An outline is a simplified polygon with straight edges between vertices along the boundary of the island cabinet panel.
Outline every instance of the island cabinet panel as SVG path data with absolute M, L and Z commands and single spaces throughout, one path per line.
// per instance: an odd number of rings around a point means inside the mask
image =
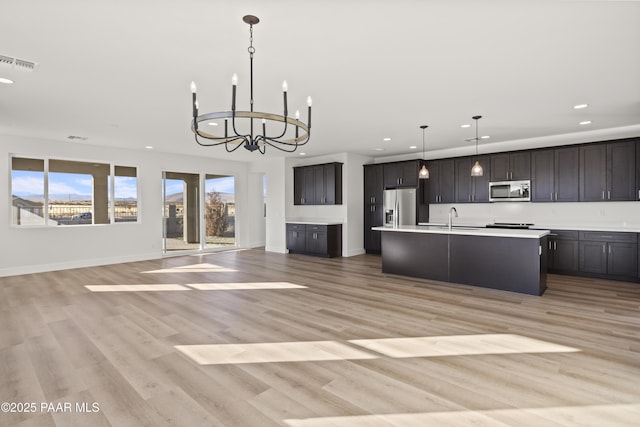
M 547 240 L 546 236 L 540 239 L 527 239 L 496 237 L 487 237 L 456 235 L 450 235 L 449 245 L 450 257 L 450 280 L 452 282 L 534 295 L 542 295 L 546 288 L 547 254 Z M 501 260 L 498 266 L 496 260 Z
M 547 236 L 532 238 L 486 236 L 483 228 L 481 234 L 466 234 L 439 232 L 417 232 L 394 229 L 382 231 L 382 273 L 403 275 L 433 280 L 450 282 L 535 295 L 542 295 L 546 288 L 547 254 Z
M 430 173 L 430 177 L 427 184 L 428 200 L 429 204 L 446 203 L 453 203 L 455 200 L 455 168 L 454 159 L 444 159 L 440 160 L 427 161 L 427 167 Z
M 493 154 L 490 158 L 490 175 L 492 181 L 523 180 L 529 180 L 531 177 L 531 153 L 528 151 L 522 151 L 518 152 Z
M 449 281 L 448 262 L 448 234 L 435 234 L 427 235 L 419 233 L 387 232 L 382 232 L 382 272 L 388 274 L 394 274 L 443 281 Z

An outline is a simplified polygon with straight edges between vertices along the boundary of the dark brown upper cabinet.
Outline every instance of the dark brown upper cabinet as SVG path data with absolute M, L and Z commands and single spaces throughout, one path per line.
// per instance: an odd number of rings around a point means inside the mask
M 580 147 L 580 201 L 620 201 L 637 200 L 636 189 L 636 141 L 631 141 L 584 145 Z
M 565 147 L 563 148 L 547 149 L 535 150 L 531 152 L 531 201 L 536 202 L 568 202 L 579 201 L 579 147 Z
M 426 162 L 430 177 L 427 184 L 428 204 L 447 203 L 453 203 L 455 199 L 455 176 L 454 159 L 447 159 L 433 160 Z
M 335 162 L 323 164 L 298 167 L 294 167 L 294 205 L 329 205 L 342 204 L 342 163 Z
M 529 180 L 531 177 L 531 156 L 530 151 L 522 151 L 518 152 L 493 154 L 490 157 L 490 171 L 491 181 L 525 180 Z
M 419 160 L 412 160 L 410 161 L 396 162 L 383 164 L 384 187 L 388 189 L 391 188 L 415 188 L 418 184 Z
M 489 202 L 489 182 L 491 165 L 490 156 L 484 155 L 482 156 L 476 156 L 455 158 L 455 203 Z M 471 169 L 477 159 L 483 168 L 483 176 L 475 177 L 471 175 Z

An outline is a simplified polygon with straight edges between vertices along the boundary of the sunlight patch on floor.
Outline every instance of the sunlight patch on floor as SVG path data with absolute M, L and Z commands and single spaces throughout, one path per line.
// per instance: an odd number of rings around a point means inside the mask
M 626 404 L 594 405 L 507 409 L 421 413 L 381 414 L 346 416 L 322 417 L 299 419 L 287 419 L 283 420 L 286 425 L 292 427 L 333 427 L 338 426 L 361 427 L 412 427 L 435 426 L 460 427 L 476 426 L 481 427 L 508 427 L 512 426 L 527 427 L 550 425 L 592 427 L 626 427 L 636 425 L 640 417 L 640 404 L 636 403 Z
M 481 334 L 477 335 L 440 336 L 430 337 L 400 338 L 370 339 L 350 340 L 351 343 L 390 357 L 397 358 L 449 356 L 495 354 L 577 352 L 581 350 L 574 348 L 513 334 Z
M 190 273 L 213 272 L 237 272 L 238 270 L 225 267 L 209 263 L 202 263 L 198 264 L 188 265 L 183 266 L 154 270 L 146 271 L 142 272 L 143 274 L 150 273 Z
M 290 362 L 373 359 L 377 356 L 334 341 L 311 341 L 307 342 L 288 342 L 266 343 L 236 344 L 192 345 L 179 345 L 174 347 L 200 365 L 223 364 Z
M 93 292 L 138 292 L 161 291 L 189 291 L 193 289 L 177 284 L 129 284 L 127 285 L 85 285 L 85 288 Z
M 185 285 L 200 290 L 257 290 L 280 289 L 308 288 L 306 286 L 298 285 L 288 282 L 249 282 L 247 283 L 210 283 L 188 284 Z

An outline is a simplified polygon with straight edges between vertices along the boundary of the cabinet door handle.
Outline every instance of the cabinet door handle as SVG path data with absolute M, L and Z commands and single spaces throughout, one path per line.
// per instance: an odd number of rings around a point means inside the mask
M 554 194 L 552 191 L 550 194 L 550 200 L 553 201 L 554 199 Z
M 551 250 L 552 248 L 552 243 L 550 240 L 548 243 L 548 249 Z
M 471 202 L 471 196 L 469 193 L 468 197 L 468 201 Z
M 556 190 L 555 195 L 555 199 L 557 202 L 558 198 L 558 194 Z
M 609 255 L 611 255 L 612 251 L 610 244 L 608 248 Z
M 605 192 L 603 189 L 602 194 L 602 200 L 605 200 Z
M 608 193 L 608 200 L 611 200 L 611 192 L 609 189 L 607 193 Z
M 557 241 L 554 241 L 554 250 L 557 250 Z
M 602 249 L 603 254 L 606 254 L 606 244 L 603 244 Z

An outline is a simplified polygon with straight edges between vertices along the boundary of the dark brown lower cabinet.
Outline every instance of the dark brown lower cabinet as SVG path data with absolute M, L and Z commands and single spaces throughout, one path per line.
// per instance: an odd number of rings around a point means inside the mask
M 579 231 L 552 230 L 548 240 L 548 262 L 547 264 L 549 272 L 560 274 L 573 274 L 579 271 Z
M 383 226 L 383 204 L 371 204 L 365 206 L 364 231 L 364 247 L 366 252 L 379 254 L 381 251 L 381 232 L 372 230 L 370 229 L 373 227 Z
M 286 242 L 289 253 L 296 253 L 324 257 L 337 257 L 342 255 L 342 224 L 336 224 L 328 225 L 314 224 L 286 223 L 287 235 L 287 240 Z
M 638 236 L 634 233 L 612 232 L 580 232 L 579 252 L 580 254 L 579 273 L 605 278 L 638 280 Z

